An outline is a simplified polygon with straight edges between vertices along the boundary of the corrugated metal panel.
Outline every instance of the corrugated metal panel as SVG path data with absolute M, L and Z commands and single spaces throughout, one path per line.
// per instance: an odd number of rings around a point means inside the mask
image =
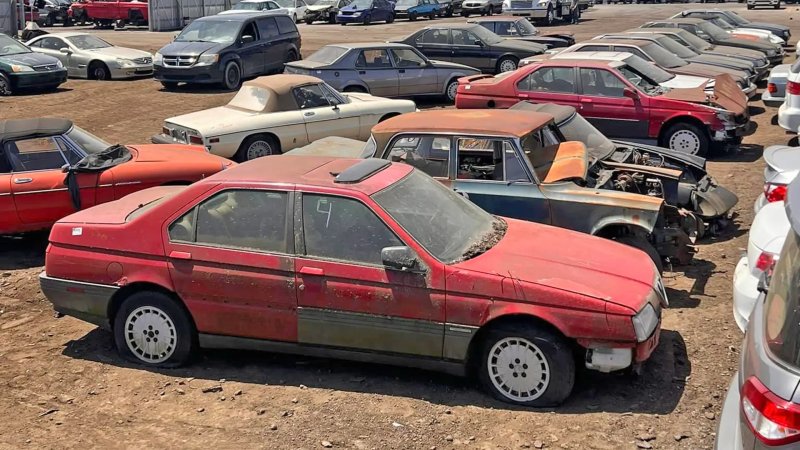
M 15 36 L 18 30 L 17 15 L 14 8 L 16 5 L 14 1 L 10 0 L 0 0 L 0 33 L 6 34 L 11 36 Z
M 150 27 L 151 31 L 165 31 L 181 29 L 185 25 L 198 18 L 210 15 L 214 15 L 231 7 L 231 0 L 149 0 L 150 8 Z

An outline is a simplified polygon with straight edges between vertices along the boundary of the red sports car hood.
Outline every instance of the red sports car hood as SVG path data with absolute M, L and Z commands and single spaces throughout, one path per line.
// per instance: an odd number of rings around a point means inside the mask
M 221 158 L 210 154 L 201 146 L 178 144 L 145 144 L 141 145 L 126 146 L 134 153 L 134 159 L 138 162 L 181 162 L 189 158 L 195 159 L 204 157 L 197 154 L 203 154 L 211 159 Z
M 628 246 L 605 239 L 555 227 L 510 219 L 505 219 L 509 225 L 506 234 L 498 244 L 486 253 L 455 265 L 455 269 L 470 270 L 512 278 L 522 284 L 531 283 L 603 300 L 638 311 L 653 288 L 657 273 L 653 263 L 645 253 Z

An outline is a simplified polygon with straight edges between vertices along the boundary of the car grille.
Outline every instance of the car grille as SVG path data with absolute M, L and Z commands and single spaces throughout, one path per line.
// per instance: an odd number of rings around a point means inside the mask
M 520 9 L 529 8 L 533 7 L 532 2 L 526 1 L 511 1 L 509 6 L 513 9 Z
M 57 69 L 57 65 L 55 64 L 47 64 L 49 65 L 45 65 L 33 66 L 34 71 L 41 72 L 48 71 L 52 71 Z
M 347 16 L 353 15 L 353 12 L 351 11 L 341 11 L 341 14 Z
M 164 55 L 163 60 L 164 66 L 171 67 L 190 67 L 194 65 L 197 59 L 196 57 L 192 56 L 168 56 Z
M 133 62 L 137 64 L 151 64 L 153 61 L 152 57 L 141 57 L 143 58 L 139 58 L 133 59 Z

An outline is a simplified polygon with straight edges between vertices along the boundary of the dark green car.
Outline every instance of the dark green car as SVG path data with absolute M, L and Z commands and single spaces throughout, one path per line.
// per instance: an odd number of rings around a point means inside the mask
M 59 60 L 51 56 L 35 53 L 21 43 L 6 35 L 0 34 L 0 96 L 11 95 L 19 90 L 32 89 L 54 90 L 67 80 L 67 71 Z

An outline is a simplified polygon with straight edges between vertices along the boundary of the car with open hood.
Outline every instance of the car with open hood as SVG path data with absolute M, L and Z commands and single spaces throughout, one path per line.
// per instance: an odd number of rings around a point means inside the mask
M 350 4 L 354 0 L 319 0 L 311 5 L 309 5 L 306 11 L 304 21 L 307 24 L 311 24 L 318 21 L 323 21 L 332 24 L 336 22 L 336 16 L 340 10 L 342 8 Z
M 517 68 L 520 60 L 527 57 L 544 53 L 548 46 L 536 43 L 502 38 L 478 24 L 472 23 L 465 24 L 452 24 L 430 25 L 420 29 L 404 38 L 392 41 L 413 46 L 427 57 L 436 60 L 453 62 L 473 67 L 489 73 L 498 73 L 512 71 Z
M 706 92 L 704 86 L 673 88 L 662 84 L 677 77 L 629 53 L 602 52 L 592 53 L 579 52 L 557 55 L 549 60 L 533 62 L 510 74 L 496 77 L 485 75 L 461 78 L 455 103 L 458 108 L 509 108 L 520 101 L 527 100 L 539 103 L 554 103 L 572 106 L 605 135 L 611 138 L 652 143 L 681 152 L 702 156 L 714 143 L 721 147 L 738 144 L 743 136 L 752 133 L 753 127 L 749 119 L 746 97 L 734 81 L 724 74 L 716 78 L 712 93 Z
M 63 217 L 81 209 L 118 199 L 130 193 L 151 187 L 172 184 L 189 184 L 232 166 L 232 162 L 207 153 L 203 148 L 172 145 L 112 145 L 64 119 L 0 120 L 0 227 L 0 234 L 14 234 L 45 229 Z
M 72 77 L 100 80 L 121 79 L 146 76 L 151 76 L 153 72 L 153 55 L 148 52 L 130 48 L 114 46 L 96 35 L 82 32 L 64 32 L 48 34 L 36 37 L 26 43 L 35 52 L 45 54 L 59 59 L 68 71 L 68 75 Z
M 382 98 L 363 93 L 340 93 L 318 78 L 304 75 L 281 74 L 259 78 L 246 82 L 227 105 L 165 119 L 161 134 L 152 137 L 153 143 L 170 143 L 203 145 L 212 153 L 242 162 L 264 156 L 282 153 L 326 136 L 336 136 L 366 140 L 373 125 L 392 116 L 417 110 L 414 101 Z
M 784 51 L 782 46 L 771 43 L 733 37 L 728 32 L 709 22 L 702 19 L 687 18 L 685 19 L 670 19 L 658 21 L 651 21 L 641 26 L 641 28 L 649 28 L 653 27 L 662 28 L 681 28 L 712 44 L 728 46 L 760 51 L 766 56 L 772 65 L 776 65 L 782 63 L 784 55 Z
M 736 12 L 731 10 L 711 9 L 692 9 L 685 10 L 672 17 L 675 18 L 681 17 L 688 18 L 702 18 L 706 16 L 714 16 L 719 17 L 738 27 L 742 28 L 755 29 L 767 31 L 783 39 L 787 44 L 791 36 L 790 28 L 784 25 L 769 23 L 753 22 L 743 17 Z
M 368 25 L 374 22 L 380 22 L 391 23 L 395 20 L 394 2 L 387 0 L 355 0 L 340 9 L 336 16 L 336 23 L 343 25 L 354 23 Z
M 477 18 L 469 19 L 467 23 L 477 23 L 492 32 L 505 39 L 519 40 L 528 42 L 532 42 L 545 45 L 548 49 L 566 47 L 575 44 L 574 34 L 567 32 L 542 34 L 526 17 L 493 16 L 491 17 Z
M 478 69 L 447 61 L 430 60 L 412 46 L 393 43 L 370 42 L 364 43 L 326 45 L 303 60 L 287 63 L 285 72 L 292 74 L 313 75 L 323 80 L 336 90 L 342 92 L 368 93 L 385 97 L 410 97 L 432 95 L 446 97 L 450 102 L 454 102 L 459 78 L 481 73 Z
M 586 147 L 582 142 L 562 140 L 551 114 L 526 110 L 432 110 L 406 114 L 389 119 L 375 126 L 363 154 L 410 164 L 461 193 L 490 213 L 524 220 L 549 224 L 614 240 L 633 246 L 647 253 L 660 270 L 666 258 L 672 263 L 687 264 L 694 252 L 689 235 L 684 231 L 678 208 L 665 203 L 663 198 L 631 192 L 614 191 L 591 179 L 589 175 L 590 159 Z M 673 179 L 669 189 L 674 189 L 676 183 Z
M 578 368 L 607 372 L 641 366 L 659 343 L 662 310 L 669 304 L 659 273 L 644 253 L 614 242 L 540 224 L 494 216 L 409 165 L 385 161 L 284 155 L 251 161 L 189 186 L 153 188 L 64 218 L 52 228 L 41 288 L 56 310 L 111 330 L 120 355 L 145 367 L 173 367 L 188 363 L 198 348 L 238 348 L 320 356 L 431 369 L 478 378 L 485 389 L 499 400 L 522 406 L 557 405 L 570 396 Z
M 29 47 L 6 35 L 0 33 L 0 96 L 7 96 L 26 89 L 54 90 L 67 80 L 67 71 L 59 60 L 51 56 L 33 52 Z

